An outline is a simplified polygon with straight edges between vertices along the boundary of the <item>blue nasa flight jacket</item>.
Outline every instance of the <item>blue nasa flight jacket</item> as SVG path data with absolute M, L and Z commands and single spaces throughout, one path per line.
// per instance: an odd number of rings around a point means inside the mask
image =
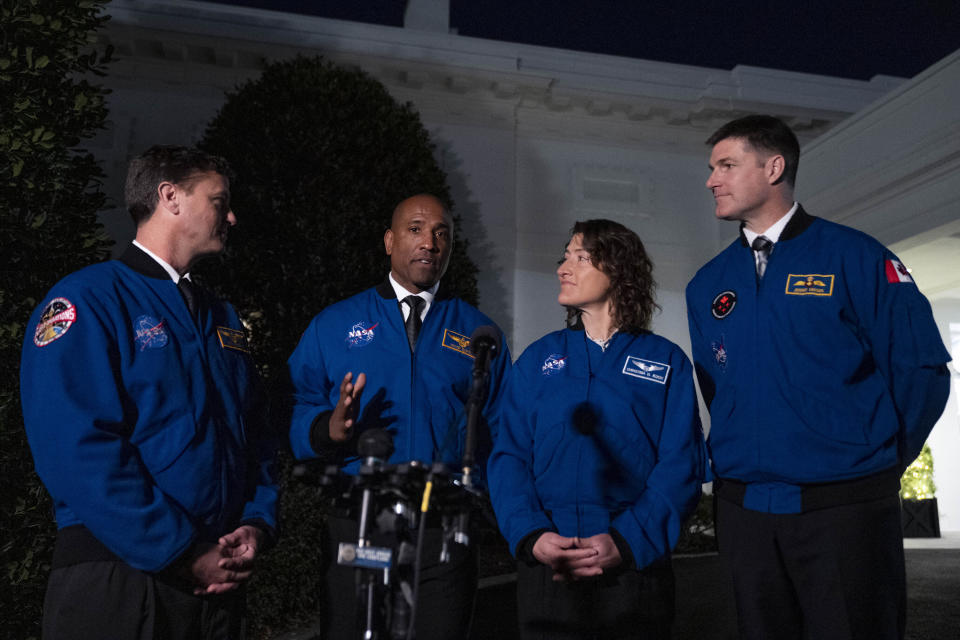
M 55 285 L 29 321 L 21 362 L 21 394 L 26 431 L 38 473 L 53 498 L 58 528 L 80 525 L 123 561 L 137 569 L 153 572 L 166 568 L 196 541 L 212 542 L 244 523 L 254 523 L 271 533 L 276 525 L 277 486 L 272 469 L 272 451 L 265 436 L 264 396 L 234 308 L 201 291 L 205 309 L 199 328 L 193 321 L 177 287 L 161 266 L 133 245 L 121 259 L 93 265 L 68 276 Z
M 531 534 L 546 529 L 571 538 L 614 532 L 627 543 L 637 570 L 668 554 L 677 541 L 681 526 L 699 498 L 706 461 L 705 449 L 690 362 L 678 346 L 655 334 L 615 333 L 605 351 L 587 338 L 583 329 L 567 329 L 549 334 L 528 347 L 515 364 L 503 405 L 500 432 L 488 465 L 491 497 L 499 525 L 513 553 L 519 555 L 521 543 Z
M 424 318 L 414 352 L 410 350 L 399 302 L 388 280 L 378 286 L 327 307 L 312 320 L 288 362 L 293 399 L 290 439 L 294 454 L 298 459 L 324 458 L 337 460 L 347 473 L 355 473 L 361 464 L 355 445 L 360 432 L 374 428 L 383 428 L 393 437 L 394 451 L 388 463 L 415 461 L 426 463 L 441 462 L 459 468 L 465 443 L 466 421 L 464 407 L 469 395 L 474 357 L 469 348 L 469 338 L 477 327 L 494 323 L 486 316 L 462 300 L 444 295 L 442 286 Z M 323 433 L 339 398 L 340 383 L 348 372 L 366 374 L 366 385 L 357 408 L 357 420 L 351 439 L 343 445 L 330 442 L 328 432 L 311 442 L 311 431 L 315 421 Z M 489 393 L 482 413 L 488 428 L 478 433 L 477 461 L 483 470 L 492 438 L 496 438 L 500 398 L 510 365 L 509 352 L 501 334 L 501 348 L 490 364 Z
M 744 507 L 767 513 L 797 513 L 833 503 L 853 502 L 876 495 L 863 478 L 882 478 L 887 496 L 897 492 L 899 473 L 915 458 L 944 407 L 949 391 L 948 357 L 928 303 L 896 257 L 874 239 L 858 231 L 808 215 L 801 207 L 789 222 L 771 254 L 762 281 L 756 281 L 754 257 L 743 236 L 699 270 L 687 287 L 686 297 L 693 356 L 702 393 L 710 409 L 711 425 L 708 441 L 715 476 L 738 486 Z

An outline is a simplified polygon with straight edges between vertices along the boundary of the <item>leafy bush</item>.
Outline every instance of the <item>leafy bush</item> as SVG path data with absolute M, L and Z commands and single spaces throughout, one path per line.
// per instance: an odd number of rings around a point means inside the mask
M 933 459 L 932 452 L 928 444 L 924 444 L 921 452 L 916 459 L 907 467 L 901 478 L 901 485 L 900 496 L 902 500 L 917 500 L 930 499 L 935 496 L 936 488 L 933 478 Z
M 427 192 L 450 204 L 445 176 L 436 163 L 428 134 L 410 105 L 399 105 L 379 82 L 361 71 L 337 66 L 317 58 L 301 58 L 269 64 L 259 79 L 246 83 L 233 92 L 206 131 L 199 147 L 228 159 L 236 175 L 231 185 L 232 203 L 238 219 L 224 258 L 200 265 L 198 272 L 205 282 L 233 303 L 249 328 L 255 357 L 272 387 L 281 377 L 285 363 L 311 318 L 327 305 L 381 282 L 389 270 L 382 239 L 395 205 L 410 195 Z M 249 598 L 254 625 L 262 635 L 317 614 L 322 559 L 318 549 L 323 510 L 312 489 L 291 479 L 289 456 L 283 462 L 285 494 L 281 514 L 284 539 L 267 558 L 251 587 Z M 466 243 L 458 237 L 444 283 L 469 301 L 476 298 L 476 269 L 466 256 Z M 277 420 L 284 442 L 286 424 Z
M 715 529 L 715 522 L 714 495 L 705 493 L 701 496 L 693 513 L 689 516 L 682 529 L 674 553 L 681 554 L 717 552 L 717 543 Z
M 76 150 L 77 145 L 103 127 L 105 118 L 104 89 L 89 82 L 89 73 L 99 74 L 111 55 L 94 48 L 94 31 L 108 19 L 100 14 L 104 1 L 73 2 L 34 0 L 0 4 L 0 158 L 0 258 L 3 267 L 0 282 L 0 528 L 4 533 L 0 555 L 2 563 L 0 637 L 25 638 L 39 636 L 40 613 L 54 534 L 50 501 L 35 474 L 23 428 L 19 400 L 19 356 L 29 314 L 48 289 L 65 274 L 105 257 L 110 243 L 97 222 L 96 213 L 105 203 L 99 188 L 102 172 L 91 155 Z

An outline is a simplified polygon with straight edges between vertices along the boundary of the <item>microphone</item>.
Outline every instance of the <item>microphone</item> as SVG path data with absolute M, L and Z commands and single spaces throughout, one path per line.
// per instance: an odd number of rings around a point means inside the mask
M 392 437 L 385 429 L 378 428 L 364 430 L 360 435 L 357 446 L 358 454 L 365 459 L 365 464 L 372 465 L 385 462 L 392 455 L 394 448 Z
M 385 429 L 369 429 L 361 433 L 358 442 L 358 454 L 365 459 L 364 466 L 369 473 L 373 473 L 376 467 L 385 462 L 392 455 L 394 448 L 392 437 Z M 363 489 L 358 538 L 358 547 L 362 548 L 368 546 L 367 534 L 370 515 L 372 492 L 368 483 Z M 364 468 L 360 468 L 360 475 L 364 475 Z
M 490 362 L 500 348 L 500 332 L 494 327 L 490 325 L 483 325 L 476 328 L 471 336 L 470 349 L 475 357 L 472 370 L 472 383 L 466 406 L 467 423 L 466 428 L 466 439 L 462 458 L 463 478 L 464 486 L 469 488 L 472 484 L 472 468 L 474 464 L 478 425 L 480 418 L 480 414 L 488 392 Z
M 489 366 L 489 362 L 496 355 L 500 348 L 500 333 L 494 326 L 488 325 L 483 325 L 476 328 L 472 334 L 470 340 L 470 349 L 475 357 L 473 368 L 473 372 L 476 377 L 478 372 L 485 372 Z

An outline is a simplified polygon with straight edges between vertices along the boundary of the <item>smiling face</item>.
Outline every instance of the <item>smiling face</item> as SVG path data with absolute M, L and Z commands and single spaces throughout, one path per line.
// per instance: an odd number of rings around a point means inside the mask
M 782 173 L 783 157 L 775 154 L 759 155 L 743 138 L 725 138 L 714 145 L 710 158 L 711 173 L 706 183 L 707 188 L 711 190 L 715 199 L 715 214 L 718 219 L 744 221 L 752 229 L 751 223 L 768 215 L 768 210 L 775 201 L 781 207 L 775 184 Z
M 438 282 L 446 270 L 452 247 L 453 222 L 440 201 L 430 195 L 418 195 L 400 203 L 394 213 L 391 226 L 384 235 L 385 252 L 390 256 L 391 272 L 395 280 L 406 289 L 415 293 L 429 289 Z
M 229 180 L 215 171 L 193 175 L 189 180 L 175 186 L 180 222 L 178 243 L 189 250 L 191 261 L 204 256 L 221 253 L 224 249 L 229 228 L 236 224 L 237 220 L 230 207 Z
M 564 252 L 564 256 L 557 270 L 557 274 L 560 281 L 560 290 L 557 301 L 562 305 L 598 315 L 601 310 L 609 311 L 611 283 L 609 277 L 593 264 L 589 252 L 583 248 L 583 234 L 575 234 L 569 242 Z

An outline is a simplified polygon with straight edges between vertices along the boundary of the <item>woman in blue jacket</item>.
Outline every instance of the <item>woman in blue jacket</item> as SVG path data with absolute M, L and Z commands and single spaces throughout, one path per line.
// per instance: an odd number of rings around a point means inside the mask
M 567 328 L 547 335 L 528 347 L 516 363 L 502 408 L 501 427 L 489 464 L 491 496 L 500 527 L 518 561 L 518 595 L 521 632 L 524 638 L 668 638 L 673 614 L 673 578 L 668 557 L 684 521 L 699 497 L 705 463 L 704 446 L 690 362 L 678 346 L 648 330 L 655 304 L 652 265 L 637 234 L 609 219 L 576 223 L 557 272 L 560 283 L 558 302 L 567 308 Z

